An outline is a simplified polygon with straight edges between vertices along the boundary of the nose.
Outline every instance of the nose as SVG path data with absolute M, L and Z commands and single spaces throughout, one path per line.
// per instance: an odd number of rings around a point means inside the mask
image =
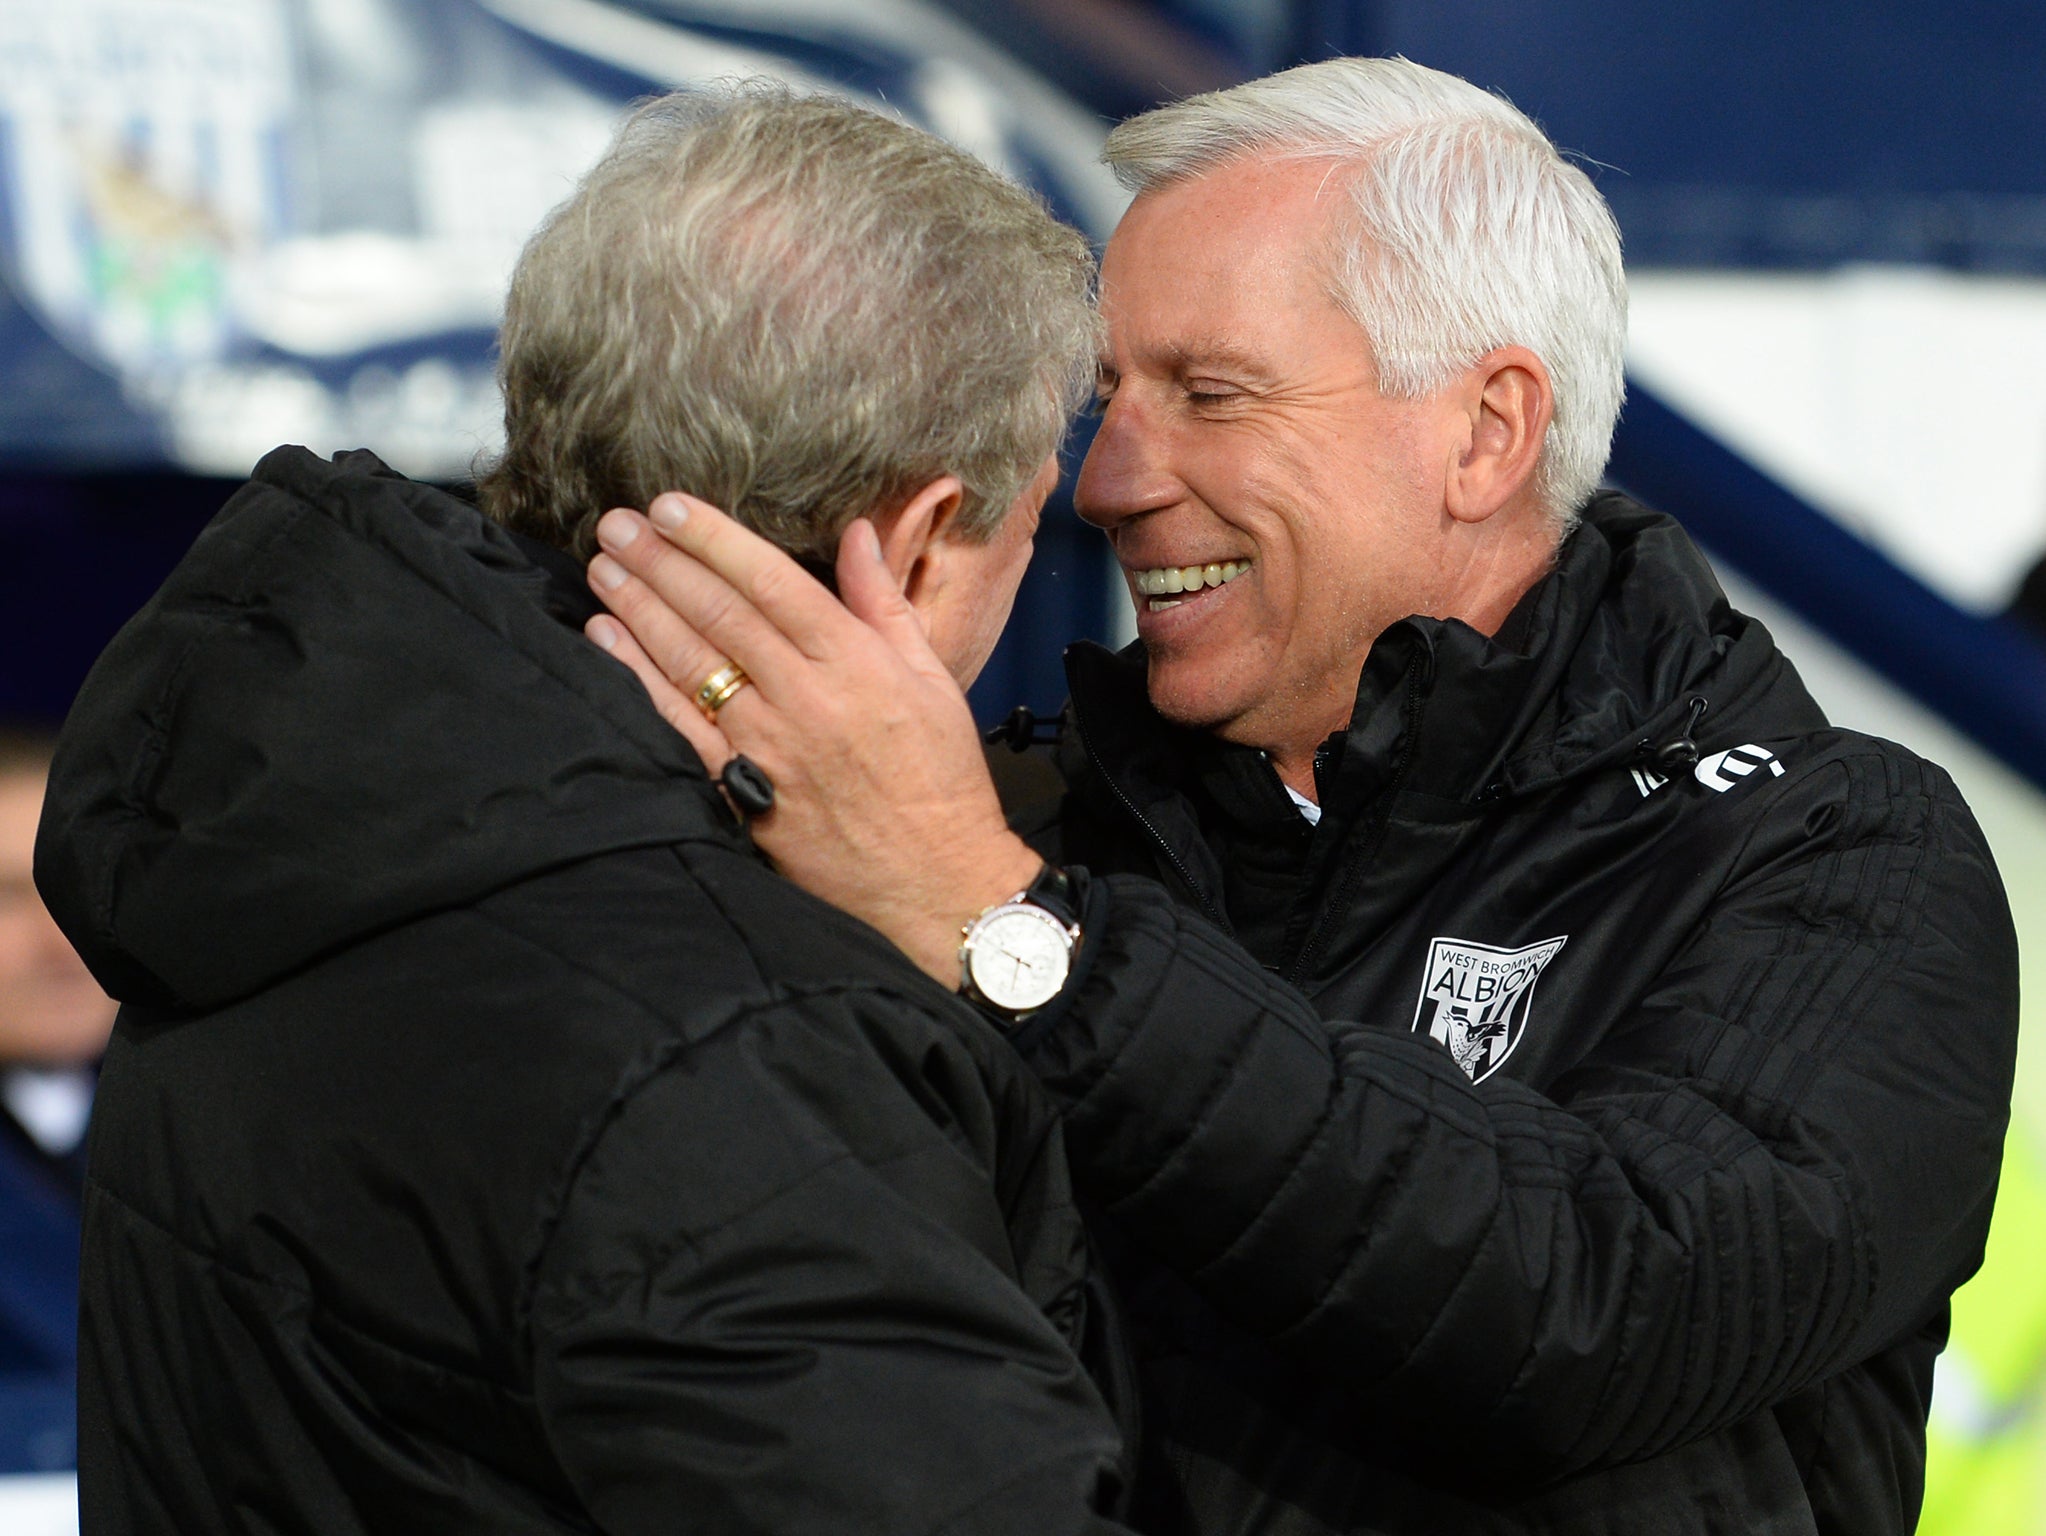
M 1170 468 L 1164 437 L 1136 406 L 1119 397 L 1110 400 L 1074 485 L 1074 508 L 1086 522 L 1109 532 L 1131 517 L 1172 505 L 1181 495 L 1180 481 Z

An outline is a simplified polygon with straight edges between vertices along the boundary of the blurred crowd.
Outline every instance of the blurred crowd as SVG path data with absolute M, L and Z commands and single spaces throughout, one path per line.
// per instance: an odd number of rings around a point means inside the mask
M 8 1400 L 30 1406 L 13 1418 L 58 1417 L 74 1363 L 80 1201 L 85 1139 L 99 1063 L 116 1010 L 53 923 L 32 882 L 33 850 L 53 745 L 42 730 L 0 723 L 0 1378 L 31 1389 Z M 16 1463 L 64 1465 L 72 1453 L 62 1423 L 16 1422 L 0 1415 L 0 1452 Z

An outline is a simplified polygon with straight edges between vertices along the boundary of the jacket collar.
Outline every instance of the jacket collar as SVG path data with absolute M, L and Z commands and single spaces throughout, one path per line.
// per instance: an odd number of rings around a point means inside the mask
M 1327 799 L 1354 806 L 1395 776 L 1435 797 L 1470 802 L 1521 795 L 1585 773 L 1622 766 L 1648 746 L 1681 732 L 1694 697 L 1705 697 L 1714 729 L 1745 720 L 1764 696 L 1784 702 L 1786 694 L 1761 687 L 1788 669 L 1761 626 L 1732 611 L 1706 561 L 1675 522 L 1612 492 L 1591 501 L 1548 575 L 1532 587 L 1494 638 L 1459 621 L 1410 616 L 1380 635 L 1367 658 Z M 1084 642 L 1066 652 L 1072 707 L 1086 757 L 1132 805 L 1153 816 L 1188 780 L 1187 765 L 1202 761 L 1202 738 L 1159 717 L 1144 694 L 1145 660 L 1140 641 L 1116 655 Z M 1821 719 L 1798 688 L 1800 727 Z M 1765 733 L 1764 723 L 1748 720 L 1749 735 Z

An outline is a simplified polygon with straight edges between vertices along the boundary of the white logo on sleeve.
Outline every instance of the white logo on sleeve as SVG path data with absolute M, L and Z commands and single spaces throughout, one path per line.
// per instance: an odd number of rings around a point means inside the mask
M 1432 939 L 1413 1026 L 1444 1044 L 1474 1082 L 1483 1080 L 1502 1064 L 1520 1042 L 1530 1015 L 1536 981 L 1567 940 L 1566 934 L 1517 949 L 1506 949 L 1445 937 Z
M 1757 745 L 1747 744 L 1709 755 L 1698 762 L 1693 773 L 1701 784 L 1718 793 L 1724 793 L 1733 788 L 1738 781 L 1766 766 L 1771 776 L 1780 777 L 1784 772 L 1783 764 L 1768 750 Z
M 1644 800 L 1669 782 L 1667 777 L 1650 769 L 1637 766 L 1629 769 L 1634 785 Z

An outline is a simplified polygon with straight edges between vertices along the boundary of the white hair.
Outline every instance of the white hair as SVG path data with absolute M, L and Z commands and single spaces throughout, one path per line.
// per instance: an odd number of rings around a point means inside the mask
M 1550 374 L 1556 406 L 1534 483 L 1560 534 L 1600 481 L 1623 396 L 1626 293 L 1617 222 L 1586 174 L 1563 159 L 1539 128 L 1514 106 L 1457 77 L 1397 58 L 1342 58 L 1311 64 L 1155 109 L 1122 123 L 1109 137 L 1104 157 L 1124 186 L 1139 194 L 1245 156 L 1333 160 L 1350 169 L 1351 214 L 1335 231 L 1331 295 L 1367 334 L 1384 393 L 1407 399 L 1430 394 L 1496 347 L 1521 344 L 1539 356 Z

